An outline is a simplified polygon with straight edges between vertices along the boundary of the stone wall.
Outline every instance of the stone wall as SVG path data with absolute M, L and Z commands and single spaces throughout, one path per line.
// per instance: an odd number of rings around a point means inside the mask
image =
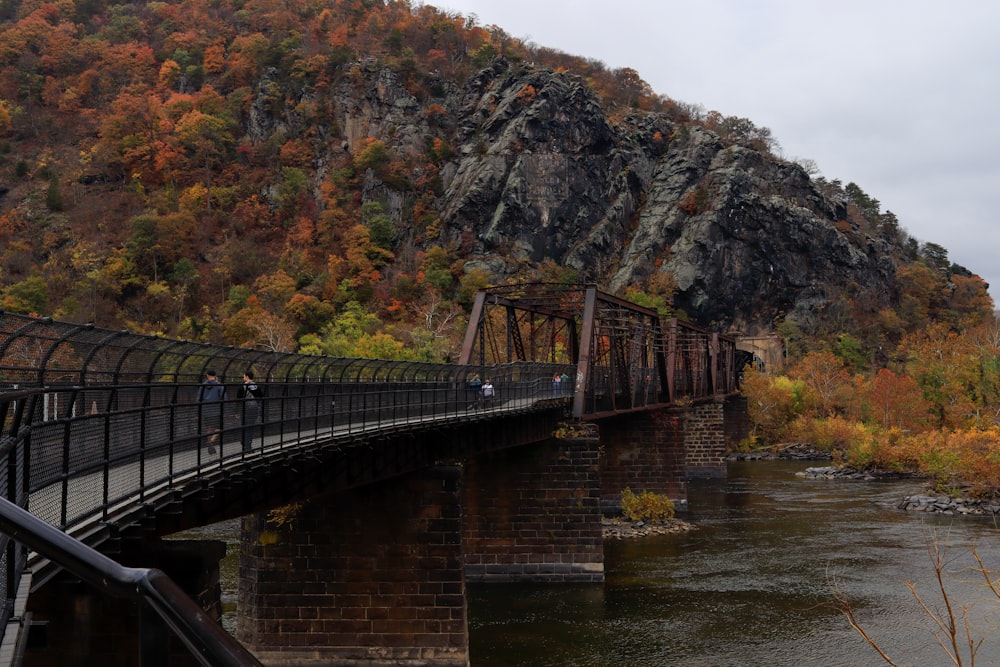
M 684 441 L 687 477 L 724 477 L 726 473 L 725 453 L 726 449 L 726 433 L 724 403 L 720 401 L 694 404 L 688 408 L 684 421 Z

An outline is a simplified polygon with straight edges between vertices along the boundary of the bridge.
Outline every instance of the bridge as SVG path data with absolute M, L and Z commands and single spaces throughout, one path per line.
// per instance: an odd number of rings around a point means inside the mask
M 0 448 L 7 466 L 0 467 L 0 542 L 3 606 L 0 664 L 284 665 L 299 664 L 469 664 L 464 591 L 465 581 L 603 581 L 600 513 L 615 507 L 625 486 L 664 492 L 683 504 L 686 475 L 719 473 L 729 427 L 740 424 L 736 382 L 740 356 L 732 339 L 671 319 L 588 286 L 531 285 L 484 289 L 475 300 L 458 365 L 335 358 L 207 345 L 0 312 Z M 219 627 L 218 544 L 163 540 L 173 532 L 243 516 L 238 627 L 234 637 Z M 207 371 L 216 371 L 227 389 L 220 408 L 198 400 Z M 266 393 L 254 405 L 240 396 L 243 374 L 250 368 Z M 472 376 L 492 380 L 493 397 L 469 387 Z

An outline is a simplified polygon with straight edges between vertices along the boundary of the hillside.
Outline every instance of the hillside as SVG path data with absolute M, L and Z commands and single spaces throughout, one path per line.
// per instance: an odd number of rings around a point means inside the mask
M 0 299 L 3 309 L 195 339 L 333 354 L 453 359 L 472 293 L 484 285 L 525 280 L 589 281 L 712 327 L 755 335 L 778 331 L 796 350 L 847 336 L 869 360 L 913 330 L 938 320 L 959 331 L 993 311 L 982 279 L 948 261 L 946 249 L 909 238 L 903 225 L 857 185 L 812 178 L 806 168 L 773 155 L 771 132 L 743 119 L 686 107 L 652 92 L 638 74 L 523 43 L 457 15 L 403 1 L 251 2 L 50 3 L 6 1 L 0 5 Z

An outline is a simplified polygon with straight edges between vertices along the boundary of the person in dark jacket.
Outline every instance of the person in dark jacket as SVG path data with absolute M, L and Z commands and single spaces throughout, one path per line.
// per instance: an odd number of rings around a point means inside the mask
M 251 451 L 253 442 L 262 419 L 262 413 L 264 393 L 263 388 L 254 380 L 254 371 L 249 369 L 243 375 L 243 383 L 238 392 L 238 396 L 241 400 L 242 408 L 242 448 L 245 453 Z
M 208 434 L 207 441 L 209 454 L 217 453 L 214 446 L 219 439 L 219 433 L 221 429 L 222 406 L 226 396 L 225 386 L 220 383 L 214 370 L 207 370 L 205 380 L 199 389 L 198 400 L 201 405 L 200 415 L 201 425 L 201 431 Z
M 469 407 L 478 408 L 481 402 L 482 380 L 478 374 L 474 374 L 468 383 L 469 399 Z

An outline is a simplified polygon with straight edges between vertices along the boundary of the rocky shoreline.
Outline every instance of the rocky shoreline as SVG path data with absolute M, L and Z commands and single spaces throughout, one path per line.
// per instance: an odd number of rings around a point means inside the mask
M 602 519 L 603 539 L 619 540 L 646 536 L 683 533 L 695 530 L 696 526 L 680 519 L 675 518 L 663 523 L 632 522 L 623 519 L 606 518 Z
M 903 497 L 898 504 L 900 510 L 955 515 L 983 515 L 1000 517 L 1000 497 L 984 499 L 963 495 L 957 497 L 936 493 L 929 489 L 925 493 Z M 920 479 L 923 475 L 910 471 L 859 470 L 848 466 L 829 466 L 809 467 L 796 475 L 806 479 L 817 479 L 851 481 L 867 481 L 913 479 Z M 830 460 L 834 457 L 828 452 L 822 451 L 808 445 L 796 443 L 772 449 L 730 454 L 729 460 L 742 461 L 775 460 Z
M 805 470 L 796 474 L 797 476 L 809 479 L 832 479 L 870 481 L 904 479 L 918 479 L 923 476 L 913 472 L 886 471 L 876 470 L 860 470 L 847 466 L 826 466 L 822 467 L 810 467 Z
M 964 497 L 958 498 L 945 495 L 918 495 L 904 497 L 900 502 L 898 508 L 903 510 L 936 513 L 947 515 L 986 515 L 996 517 L 1000 514 L 1000 499 L 976 499 Z
M 769 449 L 754 450 L 747 452 L 734 452 L 729 454 L 728 459 L 734 461 L 786 460 L 831 460 L 833 456 L 830 452 L 818 449 L 810 445 L 798 443 L 776 446 Z
M 917 494 L 904 497 L 897 505 L 898 509 L 947 515 L 987 515 L 997 517 L 1000 513 L 1000 498 L 982 499 L 965 495 L 955 497 L 943 494 L 933 494 L 929 491 L 925 494 Z M 923 476 L 914 472 L 883 471 L 877 470 L 860 470 L 845 466 L 827 466 L 823 467 L 810 467 L 796 475 L 808 479 L 849 480 L 871 481 L 907 479 L 919 479 Z

